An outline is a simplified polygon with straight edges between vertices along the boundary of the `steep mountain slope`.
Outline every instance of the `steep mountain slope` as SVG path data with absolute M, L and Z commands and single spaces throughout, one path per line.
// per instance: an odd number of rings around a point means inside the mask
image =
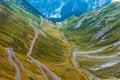
M 113 3 L 108 6 L 104 7 L 101 8 L 92 12 L 84 14 L 79 17 L 74 17 L 74 16 L 64 21 L 63 22 L 61 27 L 60 30 L 63 31 L 63 32 L 67 39 L 79 47 L 76 48 L 79 50 L 74 50 L 73 55 L 74 56 L 76 56 L 76 60 L 77 60 L 79 65 L 88 70 L 92 73 L 96 75 L 97 77 L 104 78 L 106 79 L 111 78 L 111 80 L 115 80 L 115 78 L 113 77 L 120 78 L 120 40 L 120 2 L 115 2 L 117 3 Z
M 71 50 L 72 50 L 72 46 L 68 41 L 64 40 L 60 33 L 55 29 L 53 24 L 50 22 L 46 20 L 41 18 L 41 19 L 34 13 L 34 9 L 32 11 L 28 8 L 23 7 L 27 4 L 24 3 L 24 6 L 22 4 L 23 4 L 23 0 L 19 0 L 17 3 L 18 0 L 0 0 L 0 80 L 8 79 L 9 80 L 14 80 L 20 78 L 22 79 L 20 80 L 35 80 L 38 78 L 42 80 L 46 80 L 46 76 L 48 76 L 49 80 L 53 80 L 53 76 L 55 78 L 53 74 L 55 74 L 61 78 L 63 80 L 86 80 L 87 78 L 86 74 L 83 72 L 79 73 L 76 69 L 72 64 L 70 60 Z M 32 46 L 33 48 L 29 48 Z M 32 45 L 33 42 L 33 46 Z
M 24 0 L 30 4 L 37 10 L 47 18 L 53 21 L 54 22 L 58 22 L 63 20 L 71 16 L 72 15 L 78 16 L 86 12 L 88 12 L 96 9 L 97 8 L 108 4 L 111 3 L 112 0 L 51 0 L 53 1 L 49 0 Z

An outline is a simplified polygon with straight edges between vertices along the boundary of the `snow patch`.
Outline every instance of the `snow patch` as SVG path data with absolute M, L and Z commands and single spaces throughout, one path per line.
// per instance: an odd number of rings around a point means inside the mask
M 52 14 L 47 18 L 61 18 L 61 15 L 59 14 Z
M 56 9 L 55 10 L 53 13 L 52 12 L 48 18 L 61 18 L 62 16 L 61 15 L 61 11 L 65 4 L 66 3 L 61 2 L 61 6 L 60 6 Z

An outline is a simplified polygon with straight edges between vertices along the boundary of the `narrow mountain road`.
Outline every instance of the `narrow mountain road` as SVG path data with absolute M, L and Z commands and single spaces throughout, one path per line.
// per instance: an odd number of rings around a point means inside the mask
M 72 61 L 72 62 L 75 67 L 84 78 L 86 80 L 102 80 L 96 76 L 88 71 L 89 70 L 84 69 L 81 67 L 80 66 L 77 60 L 78 53 L 75 52 L 79 52 L 77 48 L 76 48 L 74 52 L 73 50 Z M 86 77 L 81 71 L 85 72 L 87 75 Z
M 28 58 L 29 56 L 30 61 L 37 65 L 41 71 L 43 75 L 46 80 L 50 80 L 49 79 L 46 74 L 45 71 L 54 79 L 52 80 L 61 80 L 61 78 L 55 74 L 53 73 L 55 72 L 53 72 L 42 64 L 38 61 L 29 55 L 33 54 L 32 53 L 33 48 L 36 40 L 38 37 L 38 32 L 37 28 L 32 25 L 32 21 L 33 20 L 29 19 L 30 23 L 29 23 L 31 27 L 35 30 L 35 34 L 36 33 L 34 38 L 32 42 L 28 53 L 27 54 Z
M 27 69 L 17 57 L 15 55 L 15 58 L 22 68 L 23 70 L 30 74 L 34 77 L 35 77 L 36 80 L 40 80 L 37 76 Z
M 10 63 L 14 66 L 16 70 L 16 75 L 15 73 L 16 80 L 21 80 L 20 74 L 20 70 L 13 60 L 12 57 L 16 56 L 15 55 L 12 49 L 10 48 L 6 48 L 7 54 L 8 52 L 8 57 L 10 61 Z
M 84 79 L 85 80 L 89 80 L 88 77 L 83 74 L 82 73 L 83 70 L 81 69 L 75 57 L 75 55 L 72 59 L 72 62 L 75 67 L 80 74 L 80 76 L 81 74 Z M 90 78 L 90 80 L 91 80 L 91 79 Z
M 113 59 L 114 58 L 116 60 L 109 62 L 105 63 L 99 66 L 94 68 L 94 67 L 90 69 L 93 70 L 98 70 L 104 68 L 113 66 L 119 63 L 120 63 L 119 54 L 120 56 L 119 52 L 114 54 L 115 55 L 107 56 L 100 56 L 102 57 L 95 56 L 97 57 L 93 56 L 90 56 L 89 53 L 89 51 L 86 51 L 86 55 L 85 53 L 84 55 L 82 50 L 81 53 L 79 49 L 75 49 L 73 52 L 72 58 L 72 62 L 78 71 L 80 72 L 81 70 L 86 73 L 89 79 L 87 80 L 100 80 L 102 79 L 98 77 L 92 73 L 90 71 L 80 67 L 79 63 L 78 62 L 77 57 L 83 55 L 81 56 L 85 56 L 89 58 L 99 58 L 97 59 L 101 58 L 100 59 L 112 58 Z M 119 79 L 112 77 L 108 80 L 119 80 Z M 93 52 L 91 51 L 90 51 L 91 54 Z M 96 51 L 92 51 L 94 52 L 96 52 Z M 100 50 L 96 50 L 98 51 Z M 77 47 L 76 46 L 76 48 L 77 48 Z M 116 71 L 116 73 L 117 73 L 117 72 Z
M 98 49 L 89 51 L 78 51 L 80 50 L 75 51 L 77 55 L 78 54 L 83 55 L 91 54 L 95 54 L 101 52 L 110 47 L 112 46 L 110 45 L 108 46 L 102 47 Z
M 116 60 L 109 62 L 103 64 L 95 68 L 92 68 L 92 70 L 97 70 L 109 67 L 113 66 L 120 63 L 120 59 Z
M 82 56 L 80 55 L 90 58 L 105 59 L 109 58 L 107 59 L 112 58 L 116 58 L 120 56 L 120 51 L 115 53 L 111 55 L 104 56 L 100 55 L 102 56 L 97 55 L 99 56 L 95 55 L 96 56 L 90 54 L 95 54 L 101 52 L 110 47 L 111 46 L 106 46 L 108 47 L 103 47 L 97 50 L 85 51 L 81 51 L 77 50 L 79 51 L 74 51 L 74 55 L 75 54 L 79 56 Z
M 95 54 L 96 51 L 96 53 L 102 50 L 100 49 L 92 51 L 75 51 L 72 53 L 76 56 L 83 56 L 89 58 L 93 59 L 91 58 L 98 59 L 111 59 L 111 61 L 104 63 L 98 66 L 98 65 L 91 68 L 91 70 L 98 70 L 104 68 L 110 67 L 120 63 L 120 57 L 119 59 L 120 53 L 120 52 L 117 52 L 111 55 L 105 56 L 99 56 L 89 55 L 91 54 Z M 102 48 L 103 50 L 106 48 Z M 84 53 L 86 54 L 83 54 Z
M 78 53 L 75 52 L 79 52 L 79 49 L 78 48 L 79 46 L 75 45 L 74 42 L 73 42 L 72 41 L 70 42 L 74 46 L 74 49 L 71 52 L 73 52 L 70 55 L 71 58 L 70 59 L 75 68 L 74 66 L 81 76 L 84 78 L 84 80 L 95 80 L 93 79 L 93 75 L 91 75 L 91 73 L 89 71 L 86 70 L 81 68 L 78 62 L 77 57 L 78 56 Z M 69 42 L 68 39 L 64 36 L 64 33 L 62 32 L 61 33 L 63 38 L 67 41 Z M 86 73 L 86 74 L 83 73 Z M 86 74 L 88 74 L 86 75 Z M 99 80 L 99 79 L 98 79 Z
M 22 63 L 16 56 L 12 48 L 6 48 L 6 49 L 9 55 L 10 54 L 12 56 L 9 56 L 10 61 L 11 61 L 12 58 L 10 58 L 11 57 L 14 57 L 19 64 L 23 70 L 30 74 L 34 77 L 37 79 L 35 80 L 39 80 L 39 78 L 35 76 L 37 75 L 34 74 L 25 67 Z M 17 73 L 16 73 L 17 76 L 19 74 Z M 19 73 L 20 75 L 20 70 Z M 18 67 L 17 69 L 19 69 Z M 18 72 L 18 70 L 16 71 Z M 16 66 L 17 66 L 17 65 L 16 64 Z

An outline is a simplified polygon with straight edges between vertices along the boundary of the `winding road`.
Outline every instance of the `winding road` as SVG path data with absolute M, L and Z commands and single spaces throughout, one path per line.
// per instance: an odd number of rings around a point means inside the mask
M 49 80 L 49 79 L 46 73 L 48 73 L 51 77 L 52 78 L 54 79 L 52 80 L 60 80 L 62 79 L 53 72 L 41 63 L 32 57 L 31 56 L 34 45 L 35 42 L 38 37 L 39 31 L 37 28 L 32 25 L 32 21 L 33 20 L 29 19 L 30 23 L 29 23 L 31 27 L 35 30 L 35 36 L 32 41 L 29 51 L 27 54 L 28 57 L 30 62 L 33 62 L 37 67 L 38 65 L 38 67 L 42 73 L 45 79 L 48 80 Z M 7 54 L 8 52 L 8 57 L 10 62 L 15 68 L 16 72 L 15 76 L 16 80 L 21 80 L 20 73 L 20 69 L 19 68 L 15 63 L 12 58 L 14 57 L 16 61 L 17 61 L 24 71 L 25 71 L 33 76 L 36 80 L 40 80 L 37 76 L 27 69 L 22 63 L 16 56 L 12 48 L 6 48 Z
M 6 48 L 6 50 L 8 53 L 9 59 L 11 64 L 12 62 L 12 65 L 14 61 L 12 59 L 13 56 L 19 64 L 25 72 L 29 73 L 30 74 L 34 77 L 37 79 L 35 80 L 40 80 L 37 76 L 27 69 L 22 63 L 16 56 L 12 48 Z M 22 80 L 20 78 L 20 71 L 16 64 L 14 63 L 13 67 L 14 65 L 16 69 L 16 75 L 17 75 L 16 79 L 18 80 Z
M 72 58 L 72 62 L 75 67 L 79 72 L 85 79 L 86 80 L 102 80 L 96 76 L 88 71 L 89 70 L 84 69 L 81 67 L 80 66 L 77 60 L 78 53 L 76 53 L 80 51 L 76 48 L 75 49 L 73 52 Z M 82 75 L 82 71 L 86 73 L 87 75 L 86 77 L 83 73 Z
M 90 56 L 89 53 L 92 54 L 96 52 L 98 52 L 105 49 L 106 48 L 102 48 L 94 51 L 79 51 L 79 49 L 77 49 L 77 46 L 76 48 L 73 52 L 72 58 L 72 62 L 78 71 L 82 70 L 84 72 L 87 74 L 89 79 L 87 80 L 101 80 L 101 79 L 92 73 L 90 71 L 80 67 L 79 63 L 78 65 L 77 57 L 83 55 L 81 56 L 85 56 L 89 58 L 99 58 L 97 59 L 101 58 L 100 59 L 112 58 L 113 59 L 114 58 L 116 60 L 108 62 L 94 68 L 95 67 L 91 68 L 91 70 L 95 70 L 95 71 L 103 68 L 110 67 L 119 63 L 120 63 L 120 59 L 119 58 L 120 52 L 113 54 L 115 55 L 105 56 L 99 56 L 101 57 L 95 56 Z M 112 77 L 108 80 L 119 80 L 119 79 Z M 86 52 L 85 53 L 85 54 L 82 53 Z
M 46 80 L 49 80 L 49 78 L 46 73 L 47 73 L 51 76 L 52 80 L 60 80 L 62 79 L 53 72 L 37 60 L 35 59 L 31 56 L 34 45 L 38 37 L 39 33 L 39 29 L 38 29 L 32 25 L 32 21 L 33 23 L 32 19 L 29 19 L 29 24 L 35 31 L 35 36 L 32 41 L 31 44 L 31 45 L 27 54 L 28 57 L 30 62 L 34 63 L 37 67 L 38 65 L 38 67 L 42 73 L 42 74 Z M 16 80 L 21 80 L 20 74 L 20 70 L 19 68 L 15 63 L 12 58 L 13 56 L 22 68 L 23 70 L 30 74 L 34 77 L 35 77 L 36 80 L 40 80 L 37 76 L 27 69 L 22 63 L 16 56 L 12 48 L 6 48 L 7 54 L 8 52 L 8 57 L 10 61 L 10 63 L 14 66 L 16 70 L 16 75 L 15 73 Z M 92 80 L 97 79 L 95 80 L 99 80 L 101 79 L 95 76 L 95 75 L 90 73 L 88 70 L 81 68 L 77 60 L 77 56 L 81 55 L 79 54 L 83 55 L 81 54 L 85 52 L 79 52 L 81 51 L 77 50 L 77 47 L 75 51 L 73 51 L 72 59 L 72 63 L 73 63 L 75 67 L 79 72 L 85 79 L 86 80 Z M 106 48 L 104 48 L 94 51 L 90 51 L 86 52 L 86 55 L 88 55 L 88 53 L 93 53 L 98 52 L 105 49 Z M 82 73 L 82 71 L 86 73 L 88 76 L 88 77 Z M 99 68 L 103 67 L 104 66 L 100 66 Z
M 34 45 L 35 42 L 38 37 L 38 33 L 39 33 L 38 29 L 32 25 L 32 21 L 33 20 L 29 19 L 29 24 L 35 31 L 35 35 L 34 39 L 33 39 L 28 53 L 27 54 L 28 58 L 29 56 L 30 61 L 37 65 L 41 71 L 43 75 L 46 80 L 50 80 L 49 79 L 46 74 L 45 71 L 54 79 L 52 80 L 60 80 L 62 79 L 58 76 L 56 74 L 46 67 L 41 63 L 29 55 L 33 54 L 32 53 L 32 52 Z
M 20 70 L 13 60 L 12 57 L 15 57 L 15 55 L 12 49 L 10 48 L 6 48 L 7 54 L 8 52 L 8 57 L 10 61 L 10 63 L 14 66 L 16 70 L 16 75 L 15 73 L 16 80 L 21 80 L 20 74 Z

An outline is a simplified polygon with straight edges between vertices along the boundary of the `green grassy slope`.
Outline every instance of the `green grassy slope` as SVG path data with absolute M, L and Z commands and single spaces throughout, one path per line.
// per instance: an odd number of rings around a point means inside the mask
M 80 65 L 94 72 L 95 72 L 95 74 L 102 78 L 107 78 L 112 76 L 119 77 L 120 77 L 120 68 L 118 68 L 120 64 L 120 63 L 118 63 L 114 65 L 108 67 L 102 68 L 98 70 L 92 70 L 92 69 L 101 65 L 103 65 L 107 63 L 107 62 L 110 64 L 109 62 L 119 60 L 120 48 L 120 3 L 118 2 L 117 2 L 101 8 L 97 10 L 93 11 L 89 13 L 86 13 L 82 15 L 79 17 L 74 17 L 74 16 L 62 22 L 62 25 L 60 29 L 64 34 L 68 40 L 74 42 L 75 44 L 80 46 L 80 50 L 78 58 Z M 112 59 L 107 57 L 111 57 L 109 56 L 113 56 Z M 106 57 L 107 58 L 100 58 L 102 57 Z M 87 53 L 87 54 L 84 53 L 88 52 Z
M 84 73 L 80 74 L 79 73 L 74 67 L 71 63 L 69 59 L 71 53 L 72 47 L 72 45 L 61 37 L 61 34 L 54 28 L 54 24 L 53 26 L 52 23 L 44 21 L 43 25 L 45 26 L 45 29 L 40 26 L 40 19 L 32 13 L 27 11 L 24 7 L 24 6 L 18 3 L 15 2 L 18 0 L 1 0 L 0 3 L 0 79 L 4 79 L 15 80 L 15 70 L 13 66 L 9 63 L 7 52 L 6 53 L 5 48 L 9 47 L 13 48 L 16 54 L 16 55 L 24 65 L 27 68 L 35 74 L 42 80 L 46 80 L 43 77 L 43 76 L 35 64 L 31 63 L 28 61 L 28 57 L 26 55 L 29 50 L 29 48 L 34 37 L 35 33 L 34 29 L 33 29 L 29 23 L 29 18 L 31 18 L 33 22 L 32 23 L 33 25 L 39 29 L 39 33 L 37 41 L 36 41 L 32 52 L 32 56 L 38 60 L 54 72 L 64 80 L 85 80 L 85 77 L 83 76 L 87 76 Z M 21 74 L 22 80 L 34 80 L 34 78 L 29 74 L 22 70 L 22 69 L 15 59 L 14 61 L 20 69 L 21 70 Z
M 12 47 L 15 51 L 15 52 L 23 55 L 21 57 L 25 55 L 28 51 L 28 47 L 30 46 L 31 41 L 34 36 L 34 31 L 28 23 L 29 22 L 27 18 L 24 16 L 26 16 L 25 11 L 21 12 L 23 11 L 17 10 L 17 8 L 13 8 L 14 6 L 10 5 L 12 4 L 7 4 L 8 2 L 4 2 L 4 5 L 0 5 L 0 15 L 1 19 L 0 24 L 0 43 L 1 49 L 0 47 L 1 51 L 0 49 L 1 53 L 0 51 L 2 57 L 1 58 L 1 59 L 0 63 L 1 62 L 0 66 L 1 64 L 0 72 L 1 70 L 0 76 L 1 76 L 0 78 L 4 78 L 8 79 L 13 80 L 15 79 L 14 74 L 15 76 L 15 72 L 14 67 L 12 67 L 9 62 L 8 59 L 7 54 L 5 50 L 6 47 Z M 23 57 L 24 62 L 27 62 L 26 58 L 27 57 Z M 34 70 L 33 70 L 34 72 L 39 74 L 38 71 Z M 6 3 L 8 7 L 9 6 L 10 7 L 6 8 L 6 4 L 5 6 Z M 36 66 L 34 65 L 33 65 L 34 67 Z M 21 10 L 23 10 L 22 8 Z M 29 63 L 25 63 L 27 64 Z M 11 66 L 11 68 L 9 67 Z M 4 60 L 5 59 L 7 60 Z M 32 68 L 31 69 L 32 71 Z

